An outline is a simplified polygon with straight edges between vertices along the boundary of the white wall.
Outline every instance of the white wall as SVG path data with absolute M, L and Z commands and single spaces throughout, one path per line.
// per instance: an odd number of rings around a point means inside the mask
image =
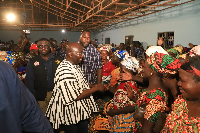
M 146 49 L 146 46 L 151 45 L 156 45 L 157 43 L 157 33 L 160 32 L 170 31 L 174 31 L 174 44 L 180 44 L 189 48 L 188 43 L 191 43 L 190 42 L 196 45 L 200 45 L 200 0 L 197 0 L 192 2 L 174 7 L 170 9 L 164 10 L 160 12 L 134 20 L 131 20 L 127 22 L 115 25 L 97 32 L 92 33 L 94 38 L 92 39 L 98 39 L 100 43 L 104 43 L 105 43 L 105 38 L 109 38 L 110 36 L 110 43 L 114 43 L 118 45 L 122 42 L 125 42 L 125 36 L 128 35 L 134 35 L 134 41 L 138 41 L 142 42 L 145 49 Z M 181 0 L 176 3 L 184 2 L 187 0 Z M 103 42 L 102 41 L 102 34 L 103 36 Z

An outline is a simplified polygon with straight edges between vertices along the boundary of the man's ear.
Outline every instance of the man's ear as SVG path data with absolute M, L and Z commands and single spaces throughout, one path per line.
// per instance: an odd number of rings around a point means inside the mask
M 72 53 L 68 53 L 68 56 L 71 57 L 72 57 Z

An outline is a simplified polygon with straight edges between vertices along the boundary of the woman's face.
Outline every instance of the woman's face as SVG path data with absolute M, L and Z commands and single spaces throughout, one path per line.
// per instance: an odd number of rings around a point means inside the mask
M 114 64 L 114 65 L 119 62 L 120 59 L 113 53 L 112 60 L 112 64 Z
M 175 54 L 172 52 L 168 52 L 169 55 L 175 58 Z
M 143 69 L 144 74 L 144 78 L 150 78 L 151 77 L 151 73 L 154 71 L 152 69 L 146 61 Z
M 102 60 L 106 60 L 108 55 L 108 52 L 105 50 L 101 50 L 101 56 Z
M 179 79 L 178 84 L 180 91 L 183 95 L 184 96 L 187 98 L 196 98 L 200 97 L 200 82 L 196 82 L 194 78 L 193 77 L 195 76 L 187 72 L 182 69 L 179 69 Z

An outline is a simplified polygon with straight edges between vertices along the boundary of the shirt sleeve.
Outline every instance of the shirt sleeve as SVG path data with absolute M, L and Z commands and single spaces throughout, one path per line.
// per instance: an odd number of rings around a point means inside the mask
M 97 55 L 96 53 L 95 63 L 95 66 L 96 70 L 101 69 L 103 69 L 102 65 L 101 56 L 100 52 L 96 49 L 95 53 L 96 51 Z
M 26 70 L 25 84 L 32 94 L 35 95 L 34 84 L 34 76 L 33 69 L 31 65 L 30 60 L 29 61 L 27 65 Z

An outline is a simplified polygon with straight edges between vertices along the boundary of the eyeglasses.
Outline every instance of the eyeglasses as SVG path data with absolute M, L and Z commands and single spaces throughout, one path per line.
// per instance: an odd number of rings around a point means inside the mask
M 40 49 L 45 48 L 45 49 L 49 48 L 49 45 L 39 45 L 38 48 Z
M 78 52 L 71 52 L 74 53 L 78 56 L 80 56 L 84 55 L 84 52 L 76 53 Z

